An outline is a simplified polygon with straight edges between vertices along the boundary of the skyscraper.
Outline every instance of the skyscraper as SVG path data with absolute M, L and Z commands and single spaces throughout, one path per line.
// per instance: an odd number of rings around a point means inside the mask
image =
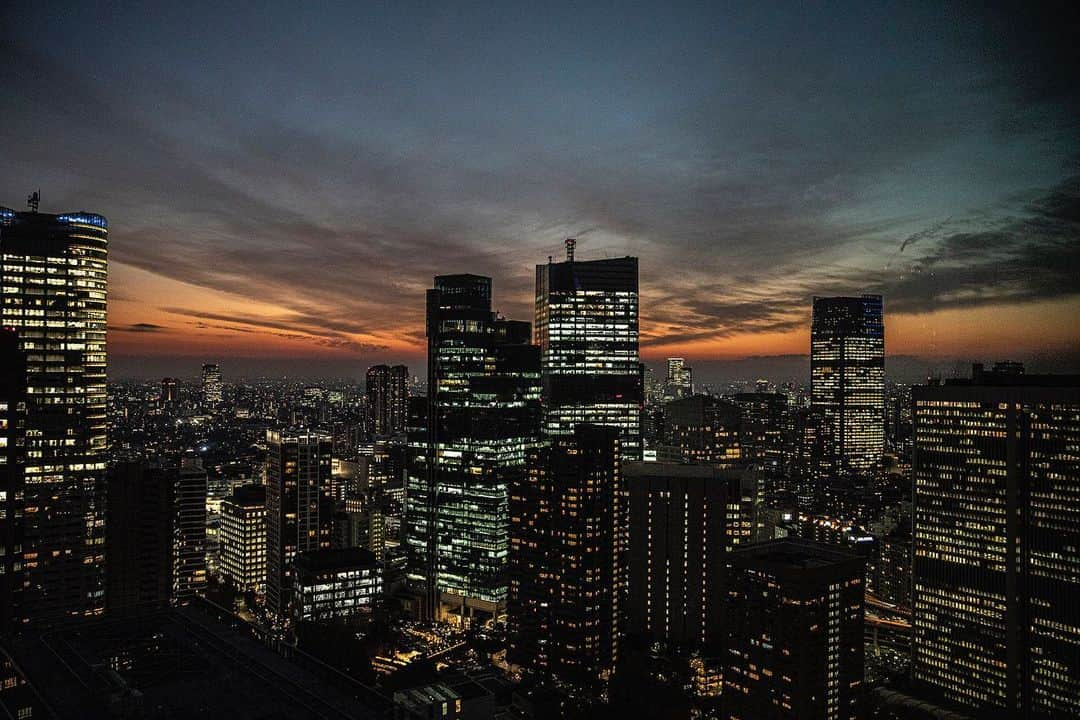
M 118 461 L 111 466 L 108 475 L 106 530 L 106 602 L 109 615 L 150 611 L 167 606 L 173 593 L 173 531 L 175 519 L 174 498 L 174 485 L 159 464 L 139 459 Z
M 550 447 L 535 449 L 527 474 L 511 487 L 511 597 L 508 609 L 508 662 L 583 688 L 596 688 L 611 675 L 620 655 L 620 643 L 625 631 L 628 570 L 628 499 L 622 470 L 620 428 L 579 424 L 572 435 L 555 437 Z
M 666 364 L 667 368 L 666 381 L 667 396 L 673 398 L 679 398 L 688 396 L 692 394 L 692 370 L 686 366 L 684 358 L 678 357 L 667 358 Z
M 673 651 L 719 652 L 723 638 L 722 610 L 726 552 L 750 541 L 750 508 L 742 500 L 742 470 L 722 470 L 707 464 L 656 462 L 631 462 L 625 466 L 626 483 L 629 489 L 629 570 L 630 585 L 628 633 L 651 644 L 658 643 Z
M 0 330 L 0 364 L 5 369 L 0 375 L 0 636 L 8 634 L 22 620 L 19 608 L 21 593 L 26 577 L 23 562 L 25 453 L 27 404 L 26 389 L 27 381 L 25 355 L 18 347 L 18 338 L 13 330 Z
M 812 408 L 822 413 L 832 424 L 837 468 L 843 474 L 862 474 L 880 467 L 884 444 L 885 367 L 883 307 L 881 295 L 864 295 L 860 297 L 842 297 L 814 298 L 811 337 Z
M 404 432 L 407 412 L 408 394 L 407 390 L 408 368 L 403 365 L 377 365 L 368 369 L 366 375 L 366 389 L 372 432 L 376 436 L 394 435 Z
M 289 430 L 271 430 L 266 433 L 269 446 L 267 458 L 267 611 L 281 622 L 287 620 L 293 577 L 292 563 L 297 553 L 330 547 L 330 520 L 327 497 L 330 491 L 332 438 L 329 434 L 303 429 Z
M 205 591 L 207 580 L 206 556 L 207 552 L 207 473 L 198 457 L 181 458 L 179 467 L 173 471 L 174 497 L 173 546 L 173 601 L 184 604 Z
M 1005 372 L 984 372 L 977 366 L 972 380 L 914 387 L 913 667 L 914 679 L 945 700 L 978 712 L 980 717 L 1039 718 L 1064 717 L 1080 712 L 1080 515 L 1080 377 L 1023 375 Z
M 428 400 L 423 457 L 415 458 L 408 491 L 407 538 L 413 577 L 427 586 L 432 611 L 439 600 L 467 615 L 477 611 L 492 615 L 506 604 L 508 535 L 508 489 L 515 478 L 524 472 L 526 453 L 540 442 L 540 365 L 538 348 L 529 344 L 530 324 L 500 319 L 491 310 L 491 279 L 473 275 L 436 276 L 435 287 L 427 292 Z
M 202 367 L 202 394 L 204 405 L 208 408 L 212 410 L 216 409 L 221 404 L 223 397 L 223 387 L 222 376 L 220 368 L 217 364 L 204 364 Z
M 221 556 L 221 574 L 242 591 L 264 592 L 267 573 L 266 486 L 254 484 L 237 487 L 230 497 L 222 501 L 221 508 L 220 546 Z
M 622 435 L 622 449 L 627 459 L 641 459 L 641 417 L 643 402 L 643 373 L 639 358 L 638 259 L 633 257 L 576 262 L 573 256 L 572 241 L 568 241 L 568 260 L 536 266 L 535 339 L 540 348 L 543 374 L 544 431 L 550 437 L 571 435 L 578 424 L 587 423 L 618 427 Z
M 697 395 L 665 403 L 664 407 L 665 421 L 664 437 L 666 444 L 675 449 L 687 461 L 708 463 L 713 465 L 730 467 L 742 459 L 740 440 L 741 417 L 739 407 L 731 402 L 707 395 Z
M 106 457 L 106 312 L 108 223 L 103 216 L 82 212 L 57 215 L 0 208 L 0 270 L 3 276 L 1 325 L 15 331 L 26 361 L 27 421 L 26 450 L 29 461 L 25 467 L 24 561 L 28 580 L 23 603 L 31 620 L 49 620 L 67 616 L 101 614 L 104 606 L 104 506 Z
M 729 567 L 724 612 L 726 633 L 723 676 L 722 717 L 728 720 L 759 718 L 802 720 L 853 720 L 861 716 L 859 706 L 863 680 L 863 559 L 825 545 L 796 540 L 780 540 L 748 545 L 726 555 Z

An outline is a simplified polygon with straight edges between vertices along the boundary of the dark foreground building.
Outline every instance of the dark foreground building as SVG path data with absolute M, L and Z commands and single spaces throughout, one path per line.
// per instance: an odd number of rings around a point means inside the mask
M 914 416 L 914 679 L 929 692 L 983 718 L 1053 718 L 1080 714 L 1080 441 L 1080 376 L 1032 376 L 1009 372 L 987 372 L 977 365 L 971 380 L 913 388 Z
M 725 602 L 726 650 L 724 655 L 722 716 L 728 720 L 790 719 L 795 720 L 853 720 L 859 717 L 863 678 L 863 559 L 828 546 L 803 541 L 776 540 L 736 549 L 727 556 L 729 567 L 728 590 Z

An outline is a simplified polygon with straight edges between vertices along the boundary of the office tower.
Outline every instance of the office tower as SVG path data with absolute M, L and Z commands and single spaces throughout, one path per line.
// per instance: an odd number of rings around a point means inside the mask
M 729 467 L 739 462 L 742 458 L 740 439 L 741 416 L 738 405 L 712 396 L 697 395 L 669 402 L 665 406 L 665 444 L 674 448 L 687 461 L 700 462 Z
M 82 212 L 56 215 L 0 209 L 0 269 L 3 279 L 1 326 L 15 330 L 25 356 L 28 405 L 26 446 L 28 462 L 24 474 L 24 556 L 27 579 L 23 603 L 31 620 L 49 621 L 72 616 L 101 614 L 104 606 L 104 509 L 106 454 L 106 344 L 107 222 L 103 216 Z
M 307 550 L 297 555 L 293 563 L 295 578 L 292 606 L 293 621 L 324 623 L 333 622 L 348 623 L 368 615 L 382 597 L 382 569 L 373 553 L 361 548 Z
M 187 456 L 181 459 L 179 468 L 175 471 L 174 490 L 175 518 L 173 528 L 173 601 L 182 605 L 190 602 L 192 598 L 205 592 L 207 580 L 206 556 L 207 552 L 207 514 L 206 510 L 207 488 L 207 474 L 199 458 Z
M 553 438 L 551 446 L 535 450 L 527 474 L 511 487 L 511 595 L 508 609 L 509 663 L 585 689 L 595 688 L 609 677 L 619 658 L 620 640 L 624 633 L 627 597 L 628 503 L 621 463 L 620 428 L 578 424 L 572 435 Z
M 173 590 L 173 531 L 175 519 L 173 479 L 156 463 L 137 459 L 117 461 L 110 469 L 107 476 L 106 548 L 106 608 L 110 615 L 152 611 L 169 605 Z
M 161 384 L 160 401 L 162 406 L 170 406 L 179 400 L 178 381 L 174 378 L 163 378 Z
M 267 486 L 267 611 L 280 622 L 286 621 L 293 580 L 293 560 L 298 553 L 329 547 L 330 516 L 324 496 L 330 492 L 332 437 L 328 434 L 304 429 L 268 430 Z
M 564 262 L 536 266 L 535 341 L 540 347 L 543 373 L 544 431 L 550 437 L 571 435 L 578 424 L 587 423 L 618 427 L 622 433 L 622 451 L 627 459 L 640 459 L 642 450 L 640 433 L 643 398 L 643 380 L 638 350 L 639 336 L 638 309 L 638 259 L 633 257 L 588 261 L 574 261 L 572 243 L 568 240 L 568 259 Z
M 730 720 L 756 718 L 803 720 L 852 720 L 858 717 L 863 678 L 863 563 L 860 558 L 831 547 L 803 541 L 777 540 L 737 548 L 726 556 L 729 567 L 724 612 L 726 644 L 721 717 Z
M 407 390 L 408 368 L 403 365 L 377 365 L 368 369 L 366 375 L 366 389 L 372 432 L 376 436 L 396 435 L 404 431 L 407 411 L 408 394 Z
M 913 387 L 914 417 L 914 560 L 913 677 L 928 690 L 983 717 L 1061 717 L 1080 712 L 1080 514 L 1080 377 L 1023 375 L 1012 372 L 985 372 L 977 365 L 972 380 Z
M 442 602 L 467 616 L 476 612 L 493 615 L 506 604 L 507 522 L 508 486 L 524 472 L 526 453 L 540 442 L 540 369 L 538 348 L 529 344 L 530 324 L 500 319 L 491 311 L 491 279 L 473 275 L 436 276 L 435 287 L 427 292 L 428 400 L 423 458 L 414 458 L 414 467 L 426 469 L 422 478 L 415 469 L 410 482 L 407 539 L 412 579 L 421 581 L 429 591 L 428 612 Z
M 657 462 L 630 462 L 624 468 L 629 494 L 629 582 L 630 588 L 628 634 L 651 645 L 659 644 L 674 652 L 703 651 L 707 653 L 718 653 L 722 644 L 722 609 L 726 552 L 751 540 L 747 505 L 742 501 L 742 470 L 723 470 L 704 464 Z
M 686 384 L 684 379 L 685 369 L 685 362 L 683 358 L 667 358 L 666 365 L 667 365 L 666 384 L 669 397 L 676 398 L 684 396 L 684 389 Z
M 267 539 L 266 486 L 253 484 L 236 488 L 230 497 L 222 501 L 221 508 L 220 538 L 221 574 L 242 592 L 252 591 L 258 593 L 264 592 L 267 573 Z
M 385 556 L 386 535 L 385 531 L 384 512 L 376 505 L 370 503 L 363 509 L 338 511 L 334 514 L 332 528 L 331 547 L 335 549 L 363 548 L 371 552 L 378 562 L 382 562 Z
M 202 367 L 202 392 L 203 402 L 206 407 L 212 410 L 217 408 L 221 404 L 223 397 L 223 389 L 222 374 L 220 368 L 217 364 L 204 364 Z
M 737 393 L 733 399 L 740 412 L 740 443 L 743 459 L 771 471 L 779 470 L 783 461 L 784 421 L 788 405 L 786 396 L 779 393 Z
M 911 608 L 912 578 L 912 536 L 910 529 L 898 528 L 878 540 L 877 557 L 872 575 L 873 583 L 871 590 L 880 600 L 907 608 Z
M 26 387 L 27 381 L 25 355 L 18 347 L 18 338 L 13 330 L 0 330 L 0 364 L 5 369 L 0 375 L 0 637 L 5 636 L 21 623 L 19 604 L 26 575 L 23 564 L 25 447 L 27 407 Z
M 823 413 L 832 425 L 836 450 L 837 470 L 844 474 L 864 474 L 880 468 L 884 444 L 884 389 L 885 367 L 883 308 L 881 295 L 866 295 L 859 297 L 814 298 L 811 334 L 811 374 L 812 408 Z

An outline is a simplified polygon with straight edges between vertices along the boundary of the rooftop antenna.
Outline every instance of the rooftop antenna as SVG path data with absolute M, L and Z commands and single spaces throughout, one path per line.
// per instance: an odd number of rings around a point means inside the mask
M 28 196 L 27 203 L 30 208 L 31 212 L 37 213 L 40 202 L 40 189 L 39 189 Z
M 567 238 L 565 242 L 566 250 L 567 262 L 574 262 L 574 257 L 576 245 L 576 239 L 572 238 Z

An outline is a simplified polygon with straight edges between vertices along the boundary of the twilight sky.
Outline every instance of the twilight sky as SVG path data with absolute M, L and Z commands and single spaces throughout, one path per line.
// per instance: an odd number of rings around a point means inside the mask
M 171 363 L 184 375 L 205 359 L 245 369 L 296 367 L 352 376 L 373 360 L 422 361 L 423 292 L 435 273 L 476 272 L 494 276 L 497 307 L 509 317 L 531 319 L 534 266 L 576 235 L 581 259 L 634 253 L 641 258 L 643 355 L 650 360 L 676 353 L 703 367 L 750 357 L 806 354 L 811 296 L 869 291 L 885 294 L 888 352 L 926 362 L 1010 357 L 1065 368 L 1080 362 L 1080 32 L 1054 12 L 934 3 L 727 4 L 363 3 L 142 3 L 23 3 L 0 8 L 0 204 L 22 210 L 28 191 L 41 187 L 44 211 L 90 209 L 110 218 L 110 361 L 119 373 L 155 372 Z

